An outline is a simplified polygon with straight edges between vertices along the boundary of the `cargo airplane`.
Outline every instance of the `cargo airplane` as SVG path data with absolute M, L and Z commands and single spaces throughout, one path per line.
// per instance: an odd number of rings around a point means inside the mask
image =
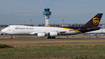
M 71 35 L 83 33 L 91 31 L 98 30 L 101 28 L 99 27 L 98 27 L 100 20 L 103 14 L 104 13 L 99 13 L 96 15 L 91 19 L 84 25 L 80 27 L 61 27 L 47 26 L 32 26 L 18 25 L 10 25 L 7 27 L 1 30 L 1 32 L 12 35 L 27 35 L 25 34 L 32 35 L 37 35 L 39 37 L 43 37 L 47 36 L 48 39 L 54 38 L 59 35 Z

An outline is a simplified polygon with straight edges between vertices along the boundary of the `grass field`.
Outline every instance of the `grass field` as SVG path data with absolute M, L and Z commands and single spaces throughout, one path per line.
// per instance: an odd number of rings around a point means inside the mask
M 0 59 L 105 59 L 105 40 L 0 40 L 0 44 L 3 44 L 8 45 L 13 47 L 15 48 L 0 48 Z

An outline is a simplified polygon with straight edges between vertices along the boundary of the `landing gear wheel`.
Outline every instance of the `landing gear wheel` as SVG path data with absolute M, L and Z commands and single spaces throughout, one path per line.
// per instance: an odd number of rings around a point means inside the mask
M 52 39 L 55 39 L 55 37 L 52 37 Z
M 11 34 L 11 39 L 13 39 L 12 35 Z
M 51 37 L 46 37 L 49 39 L 51 39 Z
M 55 39 L 55 37 L 48 36 L 47 38 L 50 39 Z

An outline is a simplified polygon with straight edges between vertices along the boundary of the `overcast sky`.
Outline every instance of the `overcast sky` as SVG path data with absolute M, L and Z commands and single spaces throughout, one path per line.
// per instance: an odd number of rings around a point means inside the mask
M 98 13 L 103 13 L 103 16 L 101 20 L 101 23 L 105 23 L 105 0 L 0 0 L 0 24 L 19 24 L 17 23 L 22 24 L 28 24 L 30 23 L 30 19 L 32 19 L 31 23 L 34 24 L 38 24 L 45 23 L 45 19 L 42 13 L 45 7 L 49 7 L 50 8 L 52 13 L 50 19 L 50 24 L 62 24 L 63 22 L 62 20 L 64 20 L 64 24 L 65 23 L 69 24 L 80 23 L 84 24 L 85 23 L 88 21 L 94 16 Z

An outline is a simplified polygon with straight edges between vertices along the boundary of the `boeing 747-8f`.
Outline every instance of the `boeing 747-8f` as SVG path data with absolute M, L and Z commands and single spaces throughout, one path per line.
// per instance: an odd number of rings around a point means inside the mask
M 46 26 L 41 27 L 43 26 L 32 26 L 18 25 L 11 25 L 7 27 L 2 30 L 1 31 L 1 32 L 12 35 L 24 35 L 22 34 L 27 35 L 25 34 L 32 35 L 37 35 L 39 37 L 43 37 L 47 36 L 47 38 L 54 38 L 59 35 L 71 35 L 78 34 L 91 31 L 98 30 L 101 28 L 99 27 L 98 27 L 100 20 L 103 14 L 104 13 L 99 13 L 96 15 L 83 26 L 81 27 L 60 27 Z

